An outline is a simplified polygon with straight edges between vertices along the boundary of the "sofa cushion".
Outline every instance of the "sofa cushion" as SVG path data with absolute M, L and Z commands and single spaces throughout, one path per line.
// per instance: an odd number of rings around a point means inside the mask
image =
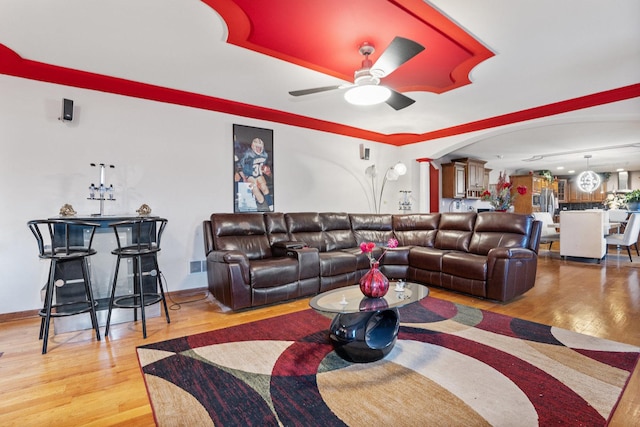
M 474 231 L 469 246 L 469 251 L 476 254 L 487 255 L 492 248 L 501 247 L 514 247 L 527 248 L 533 219 L 530 215 L 524 215 L 514 214 L 507 217 L 504 213 L 498 212 L 485 212 L 477 214 Z
M 454 250 L 468 252 L 471 238 L 475 222 L 476 212 L 470 212 L 468 213 L 442 213 L 441 215 L 435 242 L 435 248 L 445 250 Z
M 228 251 L 235 250 L 245 253 L 249 260 L 255 260 L 271 257 L 271 246 L 267 237 L 263 214 L 254 213 L 240 214 L 212 214 L 210 218 L 214 244 L 216 250 Z
M 267 288 L 297 282 L 299 275 L 298 261 L 294 258 L 284 257 L 282 258 L 274 258 L 252 261 L 250 265 L 250 280 L 252 288 Z
M 275 243 L 289 241 L 289 235 L 287 230 L 286 221 L 283 213 L 273 213 L 265 213 L 264 216 L 266 230 L 270 245 L 273 246 Z
M 289 236 L 292 241 L 297 241 L 304 242 L 307 246 L 318 249 L 321 253 L 326 251 L 326 245 L 323 233 L 322 224 L 318 213 L 306 212 L 302 213 L 289 213 L 285 214 L 285 218 L 289 232 Z
M 357 245 L 364 242 L 372 242 L 379 246 L 385 246 L 390 238 L 394 238 L 392 214 L 350 214 L 349 216 L 354 237 Z
M 480 255 L 455 251 L 451 251 L 442 256 L 442 268 L 441 272 L 447 274 L 460 277 L 482 281 L 486 281 L 487 277 L 487 257 Z
M 319 213 L 320 219 L 323 228 L 326 248 L 327 251 L 332 251 L 356 247 L 357 245 L 352 233 L 350 220 L 348 213 Z
M 353 254 L 348 253 L 344 251 L 333 251 L 331 252 L 323 252 L 319 253 L 320 265 L 320 273 L 321 277 L 326 277 L 345 274 L 348 273 L 354 273 L 357 268 L 357 257 Z
M 409 266 L 424 270 L 440 272 L 442 269 L 442 256 L 448 252 L 437 249 L 424 247 L 414 246 L 409 250 Z
M 393 215 L 393 227 L 395 234 L 400 246 L 409 246 L 414 245 L 428 247 L 434 247 L 435 240 L 437 233 L 440 216 L 439 212 L 430 214 L 415 214 Z
M 362 270 L 371 268 L 371 263 L 369 258 L 367 254 L 361 251 L 360 246 L 355 248 L 343 249 L 342 251 L 352 255 L 356 257 L 356 270 Z M 382 253 L 382 250 L 378 250 L 378 252 L 373 252 L 373 256 L 379 257 Z

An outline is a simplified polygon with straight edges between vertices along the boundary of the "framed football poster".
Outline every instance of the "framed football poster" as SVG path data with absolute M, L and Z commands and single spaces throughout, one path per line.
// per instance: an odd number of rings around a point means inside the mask
M 233 124 L 234 154 L 234 212 L 274 212 L 274 195 L 273 138 L 273 130 Z

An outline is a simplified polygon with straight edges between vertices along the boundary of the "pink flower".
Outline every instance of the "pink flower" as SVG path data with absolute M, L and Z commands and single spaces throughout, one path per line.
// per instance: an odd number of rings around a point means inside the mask
M 363 253 L 371 253 L 375 247 L 376 246 L 375 243 L 371 242 L 363 242 L 360 244 L 360 248 Z
M 371 254 L 376 246 L 374 242 L 363 242 L 359 245 L 362 252 L 367 254 L 369 258 L 371 264 L 378 263 L 386 253 L 388 249 L 394 248 L 398 247 L 398 240 L 394 238 L 390 238 L 387 243 L 387 245 L 384 251 L 380 257 L 376 260 Z

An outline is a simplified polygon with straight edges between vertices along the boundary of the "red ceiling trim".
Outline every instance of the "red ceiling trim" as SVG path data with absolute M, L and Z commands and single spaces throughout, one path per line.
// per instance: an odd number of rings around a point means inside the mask
M 403 141 L 396 141 L 396 145 L 404 145 L 422 141 L 426 141 L 497 127 L 525 121 L 532 120 L 596 106 L 625 100 L 640 97 L 640 83 L 631 85 L 550 104 L 493 117 L 422 134 L 413 139 L 408 138 Z
M 24 59 L 7 47 L 0 43 L 0 74 L 4 74 L 28 79 L 133 97 L 225 113 L 295 126 L 367 140 L 382 142 L 390 136 L 371 131 L 276 110 L 203 95 L 195 93 L 157 86 L 114 77 L 66 68 Z
M 437 139 L 554 115 L 604 104 L 640 97 L 640 83 L 555 103 L 519 111 L 421 134 L 383 134 L 340 124 L 276 110 L 178 90 L 87 72 L 52 65 L 24 59 L 7 47 L 0 43 L 0 73 L 28 79 L 134 97 L 230 114 L 294 126 L 351 137 L 399 146 Z

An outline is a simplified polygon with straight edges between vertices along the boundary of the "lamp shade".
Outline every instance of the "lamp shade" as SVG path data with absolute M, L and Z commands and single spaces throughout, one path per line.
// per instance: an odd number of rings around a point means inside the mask
M 365 169 L 365 175 L 371 178 L 375 178 L 377 175 L 377 170 L 375 164 L 373 165 L 371 165 Z
M 405 175 L 407 171 L 407 168 L 405 164 L 401 162 L 398 162 L 393 168 L 396 173 L 400 176 Z
M 365 85 L 355 86 L 346 91 L 344 95 L 345 100 L 350 103 L 356 105 L 372 105 L 384 102 L 390 97 L 391 91 L 387 87 L 376 85 L 367 84 Z

